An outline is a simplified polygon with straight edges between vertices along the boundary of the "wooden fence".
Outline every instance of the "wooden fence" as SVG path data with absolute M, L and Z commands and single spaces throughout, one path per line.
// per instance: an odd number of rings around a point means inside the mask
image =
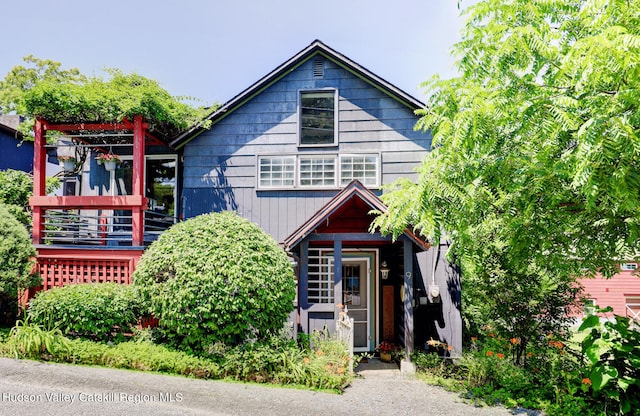
M 345 306 L 344 310 L 339 313 L 339 316 L 336 322 L 336 335 L 339 341 L 343 342 L 347 345 L 349 356 L 349 368 L 350 372 L 353 372 L 354 342 L 354 319 L 349 317 L 347 309 Z

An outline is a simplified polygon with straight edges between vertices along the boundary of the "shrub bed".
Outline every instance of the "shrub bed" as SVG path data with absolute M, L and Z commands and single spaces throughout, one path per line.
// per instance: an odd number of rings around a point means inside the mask
M 122 339 L 124 333 L 130 333 L 142 313 L 142 303 L 134 287 L 129 285 L 121 285 L 113 283 L 95 283 L 93 284 L 75 284 L 40 292 L 30 302 L 27 311 L 27 317 L 30 322 L 41 325 L 46 328 L 58 327 L 64 334 L 74 337 L 83 337 L 98 340 Z
M 303 386 L 316 389 L 340 391 L 349 384 L 353 376 L 348 370 L 349 357 L 343 344 L 332 338 L 314 338 L 314 347 L 301 349 L 293 341 L 275 336 L 265 341 L 230 347 L 218 343 L 210 352 L 209 357 L 199 357 L 150 342 L 147 330 L 140 332 L 129 341 L 116 344 L 97 343 L 86 339 L 68 339 L 57 329 L 47 330 L 38 325 L 21 323 L 15 327 L 4 342 L 0 341 L 0 355 L 86 365 L 97 365 L 118 368 L 169 373 L 207 379 L 222 379 Z

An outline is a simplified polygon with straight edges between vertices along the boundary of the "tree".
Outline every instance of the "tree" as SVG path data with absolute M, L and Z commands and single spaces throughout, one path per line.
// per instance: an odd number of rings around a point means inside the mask
M 32 245 L 30 237 L 24 225 L 11 215 L 5 204 L 0 202 L 0 256 L 0 310 L 2 314 L 0 321 L 7 322 L 14 320 L 17 314 L 17 304 L 18 294 L 20 290 L 40 284 L 40 277 L 32 272 L 33 260 L 36 254 L 35 249 Z
M 418 183 L 400 181 L 384 197 L 390 212 L 378 218 L 374 225 L 397 235 L 408 223 L 437 239 L 445 229 L 458 257 L 472 263 L 476 272 L 487 269 L 482 263 L 488 258 L 480 236 L 499 246 L 500 264 L 507 273 L 518 273 L 514 265 L 523 264 L 530 270 L 546 270 L 556 283 L 569 282 L 576 276 L 595 273 L 614 274 L 616 259 L 635 257 L 640 248 L 640 141 L 637 134 L 640 123 L 640 2 L 621 0 L 560 0 L 540 1 L 518 0 L 483 0 L 465 10 L 468 20 L 459 43 L 454 48 L 459 76 L 445 81 L 435 77 L 425 84 L 430 96 L 417 127 L 433 132 L 433 149 L 420 168 Z
M 175 135 L 203 119 L 210 109 L 192 106 L 183 102 L 187 97 L 173 97 L 155 81 L 137 74 L 125 74 L 118 69 L 105 69 L 107 79 L 97 76 L 88 77 L 80 73 L 76 68 L 63 70 L 60 63 L 49 60 L 43 60 L 30 55 L 24 58 L 28 66 L 15 66 L 0 83 L 0 113 L 15 113 L 28 117 L 20 126 L 20 130 L 28 137 L 32 135 L 34 117 L 42 117 L 53 123 L 119 122 L 126 118 L 132 119 L 136 115 L 142 115 L 150 125 L 150 129 L 168 137 Z
M 32 175 L 23 171 L 8 169 L 0 172 L 0 203 L 5 204 L 5 208 L 9 210 L 16 218 L 27 227 L 31 227 L 31 213 L 29 203 L 29 197 L 33 195 L 33 179 Z M 53 192 L 59 186 L 60 182 L 58 178 L 47 178 L 47 193 Z
M 59 83 L 81 83 L 86 82 L 87 78 L 76 68 L 66 70 L 61 68 L 61 63 L 50 60 L 39 59 L 31 54 L 23 58 L 26 65 L 20 65 L 13 67 L 4 79 L 0 80 L 0 113 L 7 114 L 19 114 L 25 116 L 31 115 L 26 107 L 25 98 L 25 93 L 31 90 L 37 85 L 42 82 L 48 81 L 54 84 Z M 28 138 L 33 130 L 33 120 L 30 116 L 28 120 L 20 125 L 20 129 Z

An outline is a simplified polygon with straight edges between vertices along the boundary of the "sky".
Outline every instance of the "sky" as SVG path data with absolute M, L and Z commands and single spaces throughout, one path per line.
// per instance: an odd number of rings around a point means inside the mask
M 32 54 L 39 58 L 61 62 L 63 68 L 77 67 L 85 75 L 102 75 L 105 67 L 120 69 L 127 73 L 134 72 L 155 80 L 172 95 L 194 97 L 205 105 L 226 102 L 317 39 L 422 101 L 426 98 L 419 85 L 437 73 L 445 79 L 454 75 L 451 47 L 458 40 L 463 18 L 459 17 L 458 0 L 326 0 L 319 2 L 304 0 L 115 0 L 21 0 L 3 2 L 0 12 L 4 37 L 0 44 L 0 77 L 4 77 L 12 67 L 23 63 L 22 57 Z

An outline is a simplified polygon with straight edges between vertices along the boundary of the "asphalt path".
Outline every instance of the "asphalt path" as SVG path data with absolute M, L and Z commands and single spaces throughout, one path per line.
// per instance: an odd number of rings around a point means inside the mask
M 350 387 L 342 394 L 336 394 L 260 385 L 193 379 L 167 375 L 97 367 L 77 366 L 0 358 L 0 415 L 209 415 L 311 415 L 328 416 L 347 415 L 351 416 L 416 415 L 450 416 L 473 415 L 510 415 L 509 410 L 498 407 L 476 407 L 464 402 L 458 395 L 401 374 L 398 370 L 370 367 L 361 371 Z

